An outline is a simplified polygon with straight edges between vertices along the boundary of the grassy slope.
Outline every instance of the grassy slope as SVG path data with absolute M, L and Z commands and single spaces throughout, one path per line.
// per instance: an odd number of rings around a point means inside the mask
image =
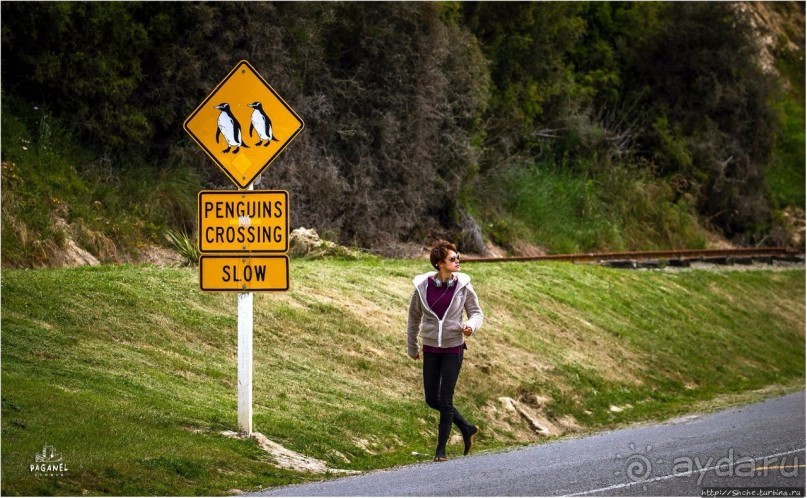
M 142 159 L 128 158 L 124 165 L 110 163 L 83 146 L 74 142 L 71 135 L 58 119 L 27 109 L 29 124 L 18 118 L 23 112 L 13 108 L 4 101 L 2 111 L 2 170 L 0 174 L 2 193 L 2 267 L 27 267 L 64 266 L 65 250 L 71 241 L 103 262 L 132 261 L 146 246 L 163 242 L 165 227 L 183 227 L 196 218 L 196 194 L 202 184 L 193 170 L 177 166 L 169 160 L 158 167 L 144 166 Z
M 254 442 L 226 439 L 216 433 L 234 429 L 236 413 L 236 324 L 234 295 L 201 293 L 194 270 L 121 265 L 72 269 L 4 270 L 2 279 L 2 494 L 52 494 L 218 494 L 316 478 L 275 468 Z M 482 331 L 471 339 L 455 401 L 468 418 L 481 424 L 480 450 L 544 440 L 497 399 L 503 396 L 514 398 L 561 434 L 685 413 L 704 400 L 772 385 L 801 386 L 804 381 L 804 271 L 630 272 L 583 265 L 509 264 L 468 266 L 488 318 Z M 362 470 L 414 462 L 413 451 L 429 455 L 435 436 L 436 417 L 420 399 L 419 364 L 404 356 L 403 339 L 410 276 L 427 268 L 419 261 L 292 261 L 292 291 L 257 295 L 255 301 L 254 429 L 291 449 L 325 460 L 333 467 Z M 46 443 L 63 453 L 69 472 L 63 477 L 35 477 L 27 469 Z M 448 449 L 456 456 L 460 445 Z
M 474 201 L 474 215 L 483 223 L 485 235 L 501 246 L 511 249 L 522 239 L 555 254 L 583 252 L 693 248 L 704 248 L 709 234 L 700 226 L 695 209 L 682 199 L 678 200 L 666 180 L 653 179 L 640 170 L 630 171 L 624 167 L 614 166 L 605 173 L 594 174 L 589 178 L 543 165 L 534 165 L 529 167 L 503 169 L 481 183 Z M 497 212 L 491 199 L 500 199 L 501 210 Z

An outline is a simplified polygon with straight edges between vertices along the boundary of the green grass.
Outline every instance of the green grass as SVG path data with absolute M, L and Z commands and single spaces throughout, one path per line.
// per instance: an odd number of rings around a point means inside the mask
M 696 211 L 682 199 L 676 200 L 671 188 L 662 180 L 649 178 L 647 174 L 638 169 L 632 171 L 620 166 L 615 166 L 609 170 L 589 177 L 560 170 L 549 166 L 532 165 L 505 169 L 487 181 L 473 210 L 484 223 L 484 230 L 494 243 L 513 249 L 518 240 L 523 240 L 556 254 L 567 253 L 606 251 L 645 250 L 705 247 L 707 233 L 699 226 Z M 500 211 L 491 210 L 490 198 L 501 199 Z
M 805 201 L 805 111 L 803 103 L 791 97 L 783 100 L 779 107 L 782 123 L 782 128 L 778 134 L 772 160 L 766 175 L 768 185 L 775 207 L 781 209 L 788 206 L 804 207 Z
M 543 247 L 549 248 L 556 253 L 570 253 L 623 244 L 610 221 L 603 216 L 603 205 L 597 195 L 595 184 L 583 178 L 548 169 L 534 167 L 507 171 L 500 174 L 494 183 L 506 194 L 501 196 L 504 201 L 505 216 L 487 221 L 486 231 L 493 241 L 506 247 L 512 246 L 515 239 L 522 238 Z M 491 219 L 489 215 L 482 219 Z
M 2 271 L 2 494 L 7 495 L 219 495 L 323 477 L 277 468 L 256 442 L 224 438 L 219 431 L 236 429 L 236 296 L 201 292 L 194 269 L 123 265 L 66 269 Z M 519 415 L 507 412 L 498 398 L 507 396 L 548 421 L 559 435 L 585 432 L 690 412 L 711 402 L 776 384 L 790 390 L 804 384 L 804 271 L 632 272 L 572 264 L 505 263 L 467 266 L 487 317 L 483 329 L 471 339 L 455 401 L 466 416 L 482 427 L 477 448 L 482 451 L 547 440 L 531 431 Z M 416 462 L 434 448 L 437 416 L 421 401 L 420 364 L 406 357 L 404 346 L 405 315 L 412 275 L 428 269 L 424 262 L 369 259 L 360 261 L 292 260 L 290 292 L 255 295 L 254 428 L 292 450 L 326 461 L 331 467 L 361 471 Z M 69 470 L 63 477 L 38 477 L 28 469 L 45 444 L 60 451 Z M 449 456 L 458 456 L 462 446 L 453 443 Z
M 781 127 L 778 131 L 769 168 L 766 172 L 766 181 L 776 209 L 783 209 L 788 206 L 803 207 L 805 203 L 805 90 L 804 39 L 802 34 L 799 44 L 802 48 L 798 50 L 791 50 L 787 37 L 780 35 L 775 48 L 775 67 L 786 83 L 785 91 L 775 106 L 779 114 Z M 798 41 L 799 37 L 789 34 Z

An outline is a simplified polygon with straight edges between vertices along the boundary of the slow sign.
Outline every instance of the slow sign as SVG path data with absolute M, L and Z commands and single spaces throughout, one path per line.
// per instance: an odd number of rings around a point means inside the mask
M 236 256 L 210 255 L 201 255 L 200 260 L 200 286 L 203 291 L 233 291 L 242 292 L 265 291 L 287 291 L 289 287 L 289 261 L 287 255 Z

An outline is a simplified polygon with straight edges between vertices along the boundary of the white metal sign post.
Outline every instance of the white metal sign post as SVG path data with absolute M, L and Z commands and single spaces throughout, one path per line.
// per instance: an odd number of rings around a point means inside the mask
M 252 399 L 253 333 L 253 292 L 238 293 L 238 347 L 238 391 L 237 395 L 238 417 L 238 427 L 240 432 L 248 436 L 252 434 Z M 255 184 L 251 182 L 246 190 L 253 190 Z
M 226 175 L 243 191 L 221 191 L 228 198 L 251 196 L 251 203 L 227 200 L 206 202 L 207 209 L 203 211 L 202 196 L 213 194 L 205 191 L 199 193 L 198 213 L 200 286 L 203 291 L 237 291 L 238 353 L 237 420 L 239 432 L 248 436 L 252 434 L 252 408 L 254 291 L 285 291 L 289 288 L 288 239 L 288 196 L 287 192 L 263 191 L 241 196 L 235 192 L 252 191 L 262 172 L 305 127 L 302 120 L 247 61 L 240 61 L 186 120 L 183 128 Z M 212 223 L 205 227 L 205 239 L 202 238 L 202 223 Z
M 238 431 L 250 436 L 252 431 L 252 393 L 253 329 L 253 292 L 238 293 L 238 393 L 237 397 L 238 409 Z
M 240 432 L 248 436 L 252 434 L 252 387 L 253 335 L 253 292 L 238 293 L 238 392 L 237 396 L 238 410 L 238 427 Z

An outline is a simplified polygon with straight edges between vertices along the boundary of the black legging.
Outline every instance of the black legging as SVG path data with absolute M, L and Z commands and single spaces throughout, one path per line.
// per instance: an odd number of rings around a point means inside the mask
M 432 408 L 439 411 L 440 415 L 438 430 L 438 438 L 437 451 L 444 450 L 449 437 L 452 423 L 456 424 L 459 430 L 464 434 L 468 431 L 470 426 L 453 405 L 453 395 L 461 367 L 463 357 L 462 353 L 458 354 L 446 354 L 423 352 L 423 378 L 426 403 Z

